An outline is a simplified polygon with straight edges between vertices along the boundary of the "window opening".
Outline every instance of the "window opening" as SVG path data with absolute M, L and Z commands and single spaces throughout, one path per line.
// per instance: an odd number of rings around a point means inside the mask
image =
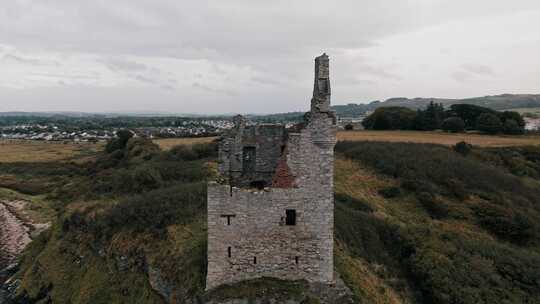
M 221 215 L 221 217 L 226 218 L 227 218 L 227 225 L 230 226 L 231 224 L 231 218 L 233 218 L 237 215 Z
M 296 225 L 296 210 L 292 209 L 287 209 L 286 212 L 286 220 L 285 218 L 286 225 L 292 226 Z

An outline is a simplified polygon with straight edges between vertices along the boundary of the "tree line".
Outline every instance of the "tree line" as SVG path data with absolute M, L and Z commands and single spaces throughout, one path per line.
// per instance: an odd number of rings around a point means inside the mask
M 449 109 L 445 109 L 442 104 L 431 102 L 426 108 L 415 111 L 405 107 L 383 107 L 379 108 L 361 122 L 365 129 L 376 130 L 415 130 L 428 131 L 441 129 L 448 132 L 461 132 L 475 130 L 490 134 L 504 133 L 505 134 L 523 134 L 525 130 L 525 122 L 521 115 L 517 112 L 511 111 L 497 111 L 487 108 L 475 105 L 467 104 L 453 104 Z

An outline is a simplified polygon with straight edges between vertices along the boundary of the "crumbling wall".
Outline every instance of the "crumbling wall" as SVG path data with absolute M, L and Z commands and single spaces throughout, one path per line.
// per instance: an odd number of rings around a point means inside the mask
M 263 182 L 267 186 L 271 185 L 272 178 L 282 154 L 285 142 L 285 128 L 281 125 L 271 125 L 245 126 L 240 125 L 229 132 L 222 140 L 220 147 L 219 161 L 220 163 L 219 168 L 222 175 L 229 178 L 231 185 L 235 186 L 244 187 L 250 186 L 253 182 Z M 246 159 L 244 159 L 244 150 L 247 148 L 254 148 L 255 158 L 254 170 L 246 170 Z
M 330 89 L 328 57 L 324 54 L 315 60 L 315 82 L 311 108 L 302 127 L 286 134 L 283 126 L 267 125 L 246 127 L 242 117 L 235 118 L 235 127 L 223 140 L 220 147 L 220 172 L 228 178 L 228 184 L 209 183 L 208 188 L 208 263 L 207 290 L 220 285 L 262 277 L 274 277 L 293 280 L 304 279 L 310 282 L 334 283 L 333 260 L 333 167 L 337 128 L 334 114 L 330 110 Z M 264 180 L 268 186 L 273 181 L 275 187 L 257 191 L 244 188 L 256 180 Z M 290 212 L 295 215 L 294 225 L 287 225 Z M 256 157 L 256 166 L 252 165 L 245 155 Z

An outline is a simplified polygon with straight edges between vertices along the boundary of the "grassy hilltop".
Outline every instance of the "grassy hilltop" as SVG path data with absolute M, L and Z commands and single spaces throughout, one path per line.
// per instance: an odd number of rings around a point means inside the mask
M 493 142 L 497 137 L 487 136 L 474 142 L 475 146 L 457 145 L 440 135 L 438 144 L 368 141 L 356 134 L 353 141 L 342 141 L 336 146 L 335 207 L 335 257 L 337 270 L 353 292 L 358 303 L 540 303 L 540 146 L 535 142 L 526 142 L 535 146 L 480 145 Z M 53 220 L 52 227 L 36 239 L 25 251 L 17 277 L 21 280 L 20 298 L 35 303 L 185 303 L 192 299 L 223 299 L 239 295 L 245 298 L 266 297 L 278 299 L 290 298 L 316 304 L 303 283 L 266 280 L 245 283 L 221 289 L 211 294 L 204 294 L 206 250 L 206 181 L 215 175 L 216 144 L 199 142 L 176 146 L 170 140 L 163 144 L 167 150 L 140 138 L 107 146 L 108 153 L 87 149 L 64 158 L 2 161 L 0 165 L 0 186 L 19 191 L 24 198 L 32 198 L 30 208 Z

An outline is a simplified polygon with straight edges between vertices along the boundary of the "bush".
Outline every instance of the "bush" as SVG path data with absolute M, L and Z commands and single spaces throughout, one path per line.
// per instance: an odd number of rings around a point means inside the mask
M 444 120 L 442 124 L 442 128 L 444 131 L 457 133 L 455 132 L 463 132 L 465 129 L 465 123 L 462 118 L 456 117 L 449 117 Z
M 401 193 L 400 188 L 398 187 L 385 187 L 387 188 L 380 189 L 378 192 L 379 194 L 385 198 L 394 198 L 400 195 Z
M 359 200 L 348 195 L 343 194 L 339 193 L 335 193 L 334 195 L 335 203 L 338 204 L 342 204 L 348 208 L 359 211 L 368 212 L 372 212 L 374 211 L 372 207 L 366 202 Z
M 464 141 L 462 141 L 457 143 L 453 146 L 453 150 L 458 153 L 464 156 L 467 156 L 472 150 L 472 145 Z
M 354 126 L 353 125 L 349 123 L 350 124 L 346 124 L 344 127 L 344 128 L 346 131 L 350 131 L 354 129 Z
M 477 216 L 481 225 L 489 231 L 501 238 L 522 245 L 526 244 L 535 238 L 540 226 L 537 224 L 524 213 L 490 203 L 483 203 L 476 207 L 475 208 L 475 213 Z
M 433 218 L 441 219 L 447 217 L 449 213 L 448 207 L 441 201 L 436 198 L 433 194 L 425 192 L 420 192 L 422 193 L 417 194 L 417 199 L 426 210 Z
M 480 115 L 477 119 L 476 124 L 477 130 L 490 134 L 494 134 L 499 133 L 503 131 L 503 126 L 501 121 L 497 115 L 488 113 L 485 113 Z
M 116 137 L 118 138 L 112 139 L 107 143 L 107 144 L 105 149 L 106 153 L 111 153 L 114 151 L 124 148 L 128 142 L 134 135 L 131 131 L 123 129 L 116 132 Z
M 169 157 L 170 160 L 180 160 L 189 161 L 196 160 L 198 157 L 197 153 L 192 149 L 188 146 L 184 145 L 179 145 L 174 147 L 166 153 Z
M 214 141 L 215 142 L 207 143 L 203 143 L 195 144 L 192 146 L 192 150 L 196 153 L 199 159 L 217 157 L 218 155 L 218 143 Z
M 496 197 L 499 202 L 510 201 L 523 207 L 538 208 L 537 201 L 540 196 L 540 189 L 510 174 L 506 170 L 489 165 L 470 157 L 464 158 L 447 147 L 429 144 L 374 142 L 345 142 L 337 142 L 336 152 L 370 167 L 381 173 L 411 184 L 409 189 L 421 187 L 432 193 L 452 198 L 465 196 L 471 193 Z

